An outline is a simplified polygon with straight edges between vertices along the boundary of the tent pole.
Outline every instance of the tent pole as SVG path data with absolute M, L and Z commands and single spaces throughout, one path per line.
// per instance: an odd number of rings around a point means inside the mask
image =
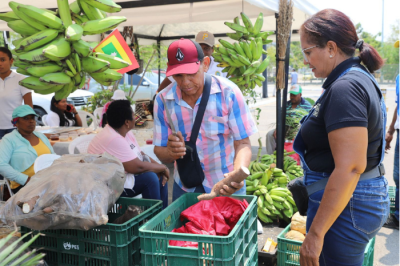
M 161 50 L 161 43 L 160 39 L 164 28 L 165 24 L 163 24 L 160 31 L 159 35 L 157 39 L 157 43 L 158 57 L 158 87 L 160 87 L 161 81 Z
M 262 92 L 262 98 L 268 98 L 268 89 L 267 82 L 268 84 L 267 73 L 267 67 L 262 75 L 266 78 L 265 79 L 263 83 Z M 262 56 L 262 60 L 265 60 L 267 56 L 268 55 L 263 54 Z M 266 50 L 267 50 L 267 49 L 266 45 L 263 45 L 263 49 Z
M 286 112 L 287 104 L 288 82 L 289 64 L 291 35 L 290 34 L 287 44 L 287 46 L 285 58 L 285 88 L 283 89 L 282 98 L 281 121 L 282 129 L 281 133 L 282 135 L 280 137 L 282 141 L 279 144 L 282 146 L 277 146 L 277 150 L 279 150 L 279 157 L 277 151 L 277 164 L 283 166 L 284 158 L 284 146 L 285 140 L 286 126 Z M 278 168 L 282 168 L 278 166 Z
M 279 148 L 283 146 L 282 131 L 283 131 L 282 118 L 282 107 L 281 103 L 282 97 L 281 89 L 278 89 L 276 85 L 276 137 L 277 135 L 276 142 L 276 149 L 277 167 L 282 169 L 283 167 L 283 161 L 279 159 L 283 158 L 282 150 Z M 276 24 L 276 35 L 277 37 L 280 32 L 280 31 L 278 27 L 278 20 L 279 14 L 275 12 Z M 278 51 L 276 54 L 276 76 L 277 78 L 278 70 L 278 66 L 279 62 L 278 57 Z M 276 42 L 276 51 L 280 50 L 279 49 L 279 44 L 277 40 Z
M 161 63 L 160 65 L 161 59 L 161 53 L 160 44 L 160 40 L 157 40 L 158 57 L 158 87 L 160 87 L 161 81 L 161 77 L 160 73 L 161 69 Z

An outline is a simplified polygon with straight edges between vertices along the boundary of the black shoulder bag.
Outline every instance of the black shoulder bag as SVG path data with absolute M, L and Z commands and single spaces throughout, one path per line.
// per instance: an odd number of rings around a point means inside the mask
M 202 168 L 200 162 L 197 151 L 196 144 L 197 139 L 200 128 L 204 115 L 205 110 L 207 105 L 210 93 L 211 85 L 211 75 L 205 74 L 206 75 L 203 93 L 202 97 L 192 130 L 190 140 L 185 142 L 186 147 L 190 147 L 191 149 L 186 148 L 186 155 L 182 159 L 178 159 L 177 162 L 178 171 L 180 176 L 180 179 L 185 187 L 190 188 L 196 187 L 202 184 L 204 180 L 205 176 Z

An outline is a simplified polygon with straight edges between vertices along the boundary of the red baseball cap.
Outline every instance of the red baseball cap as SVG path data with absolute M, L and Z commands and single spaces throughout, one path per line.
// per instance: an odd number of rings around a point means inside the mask
M 193 74 L 197 72 L 200 66 L 200 61 L 204 59 L 204 54 L 200 45 L 192 40 L 182 38 L 170 44 L 167 52 L 168 56 L 168 65 L 166 73 L 167 76 L 170 76 L 178 74 Z

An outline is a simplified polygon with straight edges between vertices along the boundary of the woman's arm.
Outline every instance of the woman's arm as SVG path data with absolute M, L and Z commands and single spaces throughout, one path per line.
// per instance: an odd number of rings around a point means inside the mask
M 318 265 L 319 257 L 322 250 L 324 237 L 327 232 L 347 205 L 356 187 L 361 174 L 365 171 L 367 162 L 368 133 L 367 128 L 361 127 L 348 127 L 331 131 L 328 135 L 330 146 L 334 160 L 335 168 L 328 181 L 319 207 L 315 217 L 300 250 L 300 263 L 302 266 L 311 265 Z
M 76 110 L 75 106 L 74 105 L 71 111 L 74 115 L 76 120 L 76 126 L 82 127 L 80 126 L 82 126 L 82 122 L 81 118 L 79 114 Z
M 22 185 L 26 184 L 29 180 L 28 176 L 16 170 L 10 165 L 10 161 L 13 153 L 13 149 L 14 149 L 10 141 L 6 140 L 3 137 L 3 139 L 0 143 L 0 174 L 5 177 L 9 180 L 16 182 Z
M 124 168 L 126 172 L 134 174 L 140 174 L 146 172 L 162 173 L 166 171 L 168 171 L 168 169 L 165 165 L 156 163 L 157 162 L 144 162 L 137 158 L 133 159 L 133 160 L 126 162 L 123 163 Z

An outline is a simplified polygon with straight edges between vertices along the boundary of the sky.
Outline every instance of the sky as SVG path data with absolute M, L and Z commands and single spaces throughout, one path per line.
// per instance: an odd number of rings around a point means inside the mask
M 336 9 L 344 13 L 351 18 L 354 24 L 360 23 L 365 31 L 374 34 L 376 34 L 382 31 L 382 2 L 384 1 L 384 36 L 385 41 L 391 32 L 390 25 L 399 24 L 400 18 L 400 0 L 307 0 L 311 4 L 320 9 L 331 8 Z M 382 40 L 380 36 L 378 40 Z

